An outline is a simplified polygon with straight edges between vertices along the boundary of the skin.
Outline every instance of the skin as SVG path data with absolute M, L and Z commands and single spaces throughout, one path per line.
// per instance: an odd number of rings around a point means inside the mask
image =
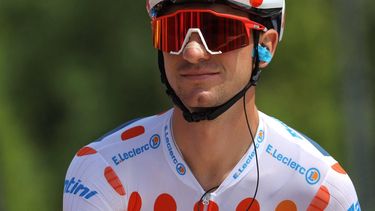
M 193 34 L 180 55 L 172 55 L 168 53 L 164 53 L 165 70 L 168 81 L 184 104 L 192 111 L 198 111 L 202 108 L 216 106 L 223 104 L 241 90 L 248 82 L 251 74 L 253 45 L 252 40 L 248 46 L 218 55 L 212 55 L 207 52 L 197 34 Z M 182 111 L 176 106 L 172 118 L 173 135 L 177 145 L 180 149 L 183 157 L 197 180 L 205 191 L 220 185 L 251 146 L 252 142 L 246 123 L 243 105 L 243 98 L 214 120 L 189 123 L 183 118 Z M 255 87 L 251 87 L 246 94 L 246 107 L 252 132 L 255 136 L 259 122 L 258 111 L 255 104 Z M 278 36 L 276 31 L 271 29 L 261 35 L 260 42 L 270 50 L 272 55 L 276 51 Z M 198 5 L 188 7 L 199 8 L 211 8 L 215 11 L 247 17 L 246 13 L 234 9 L 226 5 Z M 180 7 L 172 7 L 167 13 L 175 11 Z M 269 64 L 262 62 L 259 67 L 264 68 Z

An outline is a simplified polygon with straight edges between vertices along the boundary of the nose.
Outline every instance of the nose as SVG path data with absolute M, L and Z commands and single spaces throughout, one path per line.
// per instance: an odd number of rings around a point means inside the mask
M 205 48 L 201 40 L 200 36 L 196 33 L 192 33 L 192 34 L 182 53 L 183 58 L 189 62 L 193 64 L 197 64 L 200 62 L 210 59 L 210 55 Z

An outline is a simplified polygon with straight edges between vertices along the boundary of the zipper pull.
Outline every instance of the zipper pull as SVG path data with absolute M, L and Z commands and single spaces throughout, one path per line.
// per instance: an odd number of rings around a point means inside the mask
M 209 201 L 211 197 L 211 195 L 212 194 L 208 193 L 203 197 L 202 202 L 205 206 L 208 206 L 209 205 Z

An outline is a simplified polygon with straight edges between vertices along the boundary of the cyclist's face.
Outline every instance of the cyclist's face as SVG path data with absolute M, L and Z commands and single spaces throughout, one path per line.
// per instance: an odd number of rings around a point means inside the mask
M 251 38 L 248 46 L 221 54 L 217 55 L 212 55 L 207 52 L 200 39 L 199 35 L 195 33 L 191 37 L 189 41 L 180 55 L 172 55 L 168 53 L 164 53 L 165 71 L 169 82 L 173 89 L 186 106 L 193 111 L 197 111 L 203 107 L 211 107 L 220 105 L 224 103 L 232 97 L 244 87 L 248 82 L 251 74 L 252 66 L 252 57 L 253 43 Z M 213 5 L 214 9 L 221 12 L 234 13 L 238 14 L 240 12 L 224 5 Z M 247 16 L 243 12 L 242 16 Z

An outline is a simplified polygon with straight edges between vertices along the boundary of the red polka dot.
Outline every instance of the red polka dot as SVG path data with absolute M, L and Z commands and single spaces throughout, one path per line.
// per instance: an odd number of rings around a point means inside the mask
M 133 192 L 130 197 L 128 205 L 128 211 L 140 211 L 142 206 L 142 200 L 138 192 Z
M 275 211 L 297 211 L 297 207 L 295 203 L 293 201 L 289 200 L 285 200 L 281 202 L 280 202 L 276 208 Z
M 199 201 L 195 203 L 194 207 L 194 211 L 199 211 L 204 210 L 204 204 L 200 201 Z
M 238 205 L 236 209 L 236 211 L 256 211 L 260 211 L 260 206 L 257 200 L 255 198 L 253 203 L 254 204 L 252 204 L 250 209 L 248 210 L 248 208 L 252 201 L 252 198 L 247 198 L 243 200 L 238 204 Z
M 110 167 L 106 167 L 104 173 L 104 175 L 107 181 L 112 187 L 119 195 L 123 196 L 125 195 L 125 191 L 123 186 L 120 180 L 114 170 Z
M 155 202 L 154 207 L 154 211 L 175 211 L 177 210 L 177 206 L 175 201 L 173 197 L 171 195 L 164 193 L 160 195 L 159 195 Z
M 131 128 L 127 130 L 121 134 L 121 139 L 124 141 L 138 136 L 143 134 L 145 131 L 144 127 L 142 126 L 137 126 L 132 128 Z
M 263 2 L 263 0 L 250 0 L 250 3 L 252 7 L 257 7 L 261 6 L 261 5 Z
M 98 152 L 94 149 L 90 147 L 84 147 L 80 149 L 76 154 L 76 155 L 80 157 L 81 156 L 83 156 L 97 153 Z
M 215 202 L 210 200 L 207 208 L 207 211 L 219 211 L 219 207 L 218 206 Z M 204 209 L 204 205 L 200 200 L 198 203 L 197 201 L 195 205 L 194 206 L 194 211 L 203 211 Z
M 323 185 L 322 185 L 308 207 L 307 211 L 321 211 L 325 209 L 328 205 L 330 200 L 330 194 L 328 189 Z
M 334 170 L 339 173 L 343 174 L 347 174 L 345 170 L 343 169 L 339 163 L 337 163 L 333 165 L 332 168 Z

